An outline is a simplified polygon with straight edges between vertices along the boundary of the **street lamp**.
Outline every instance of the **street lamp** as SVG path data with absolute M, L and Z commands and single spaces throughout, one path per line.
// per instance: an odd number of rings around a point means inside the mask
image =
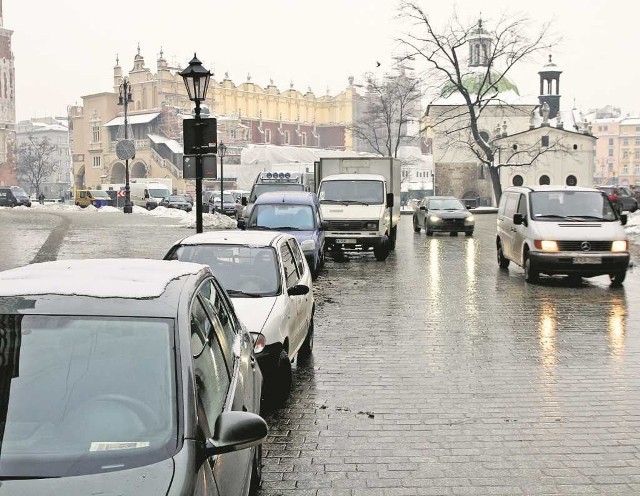
M 135 143 L 129 140 L 128 131 L 128 104 L 133 102 L 131 91 L 131 83 L 125 78 L 120 85 L 119 92 L 118 105 L 124 105 L 124 140 L 116 145 L 116 150 L 118 158 L 125 158 L 125 204 L 123 208 L 123 213 L 132 213 L 132 207 L 130 197 L 129 159 L 135 158 Z
M 202 218 L 202 186 L 203 170 L 202 163 L 203 133 L 203 124 L 200 114 L 200 103 L 205 100 L 211 74 L 208 70 L 204 68 L 194 52 L 194 58 L 189 62 L 189 66 L 180 73 L 184 81 L 187 91 L 189 99 L 195 103 L 195 115 L 196 137 L 195 141 L 196 157 L 196 233 L 203 233 Z
M 218 147 L 218 154 L 220 158 L 220 180 L 221 196 L 221 200 L 220 212 L 224 214 L 223 203 L 224 177 L 223 170 L 223 160 L 226 154 L 226 146 L 222 141 Z

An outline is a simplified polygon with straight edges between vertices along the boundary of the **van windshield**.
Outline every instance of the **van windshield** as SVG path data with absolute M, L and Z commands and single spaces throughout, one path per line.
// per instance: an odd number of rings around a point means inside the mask
M 543 221 L 556 221 L 560 219 L 579 221 L 599 220 L 604 221 L 617 221 L 617 216 L 608 199 L 603 193 L 594 191 L 540 191 L 531 193 L 531 214 L 533 219 Z
M 257 204 L 253 210 L 248 224 L 249 228 L 277 229 L 284 230 L 303 230 L 310 231 L 314 230 L 314 217 L 312 207 L 308 205 L 297 205 L 280 203 L 278 204 Z
M 319 198 L 322 203 L 344 203 L 367 204 L 382 204 L 385 202 L 384 197 L 384 186 L 382 181 L 374 180 L 332 180 L 321 183 L 319 193 Z
M 15 186 L 11 187 L 11 191 L 16 198 L 28 198 L 28 197 L 27 193 L 20 187 Z

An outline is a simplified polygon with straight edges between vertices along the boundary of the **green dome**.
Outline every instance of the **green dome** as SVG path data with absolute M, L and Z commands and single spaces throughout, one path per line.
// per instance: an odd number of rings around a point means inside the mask
M 500 78 L 500 74 L 494 71 L 490 71 L 489 77 L 486 81 L 484 80 L 486 72 L 482 71 L 483 72 L 468 74 L 462 77 L 463 85 L 470 94 L 477 95 L 484 81 L 483 88 L 487 89 L 492 85 L 491 81 L 497 80 Z M 519 95 L 520 95 L 518 87 L 505 77 L 503 77 L 495 86 L 499 94 L 504 92 L 512 91 Z M 457 88 L 451 83 L 449 82 L 442 87 L 441 98 L 447 98 L 457 92 Z

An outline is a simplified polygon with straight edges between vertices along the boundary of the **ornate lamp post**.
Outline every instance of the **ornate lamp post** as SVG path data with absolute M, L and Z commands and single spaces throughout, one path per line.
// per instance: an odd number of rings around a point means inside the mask
M 202 126 L 203 124 L 200 113 L 200 103 L 205 100 L 211 74 L 208 70 L 204 68 L 194 52 L 194 58 L 189 62 L 189 66 L 180 73 L 184 81 L 190 101 L 195 102 L 195 110 L 196 140 L 195 139 L 196 156 L 196 233 L 203 233 L 202 218 L 202 188 L 203 168 L 202 163 L 203 133 Z
M 131 91 L 131 84 L 126 78 L 120 83 L 118 105 L 124 105 L 124 140 L 119 141 L 116 146 L 116 153 L 118 158 L 125 161 L 125 204 L 123 210 L 124 213 L 132 213 L 132 207 L 130 197 L 130 187 L 129 164 L 129 160 L 135 158 L 135 145 L 134 141 L 129 139 L 128 132 L 128 104 L 133 102 Z
M 220 212 L 224 214 L 223 203 L 224 177 L 223 170 L 223 160 L 226 154 L 226 145 L 221 142 L 217 149 L 218 155 L 220 158 L 220 179 L 221 197 L 220 195 L 221 201 Z

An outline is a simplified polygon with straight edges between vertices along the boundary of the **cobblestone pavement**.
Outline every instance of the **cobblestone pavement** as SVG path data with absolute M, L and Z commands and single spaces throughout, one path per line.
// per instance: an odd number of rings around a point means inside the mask
M 495 215 L 478 216 L 475 238 L 414 235 L 409 217 L 402 218 L 396 252 L 383 264 L 368 257 L 354 257 L 340 263 L 330 261 L 316 284 L 315 350 L 310 364 L 295 368 L 293 392 L 285 406 L 267 416 L 271 431 L 264 447 L 264 469 L 261 495 L 505 495 L 640 494 L 640 354 L 639 271 L 629 273 L 623 289 L 610 289 L 606 278 L 594 278 L 573 286 L 557 278 L 535 285 L 525 284 L 521 268 L 499 271 L 495 259 Z M 173 241 L 192 232 L 164 219 L 129 216 L 0 212 L 0 232 L 5 233 L 0 251 L 0 270 L 30 262 L 34 257 L 161 256 Z M 47 238 L 47 229 L 55 225 L 66 234 Z

